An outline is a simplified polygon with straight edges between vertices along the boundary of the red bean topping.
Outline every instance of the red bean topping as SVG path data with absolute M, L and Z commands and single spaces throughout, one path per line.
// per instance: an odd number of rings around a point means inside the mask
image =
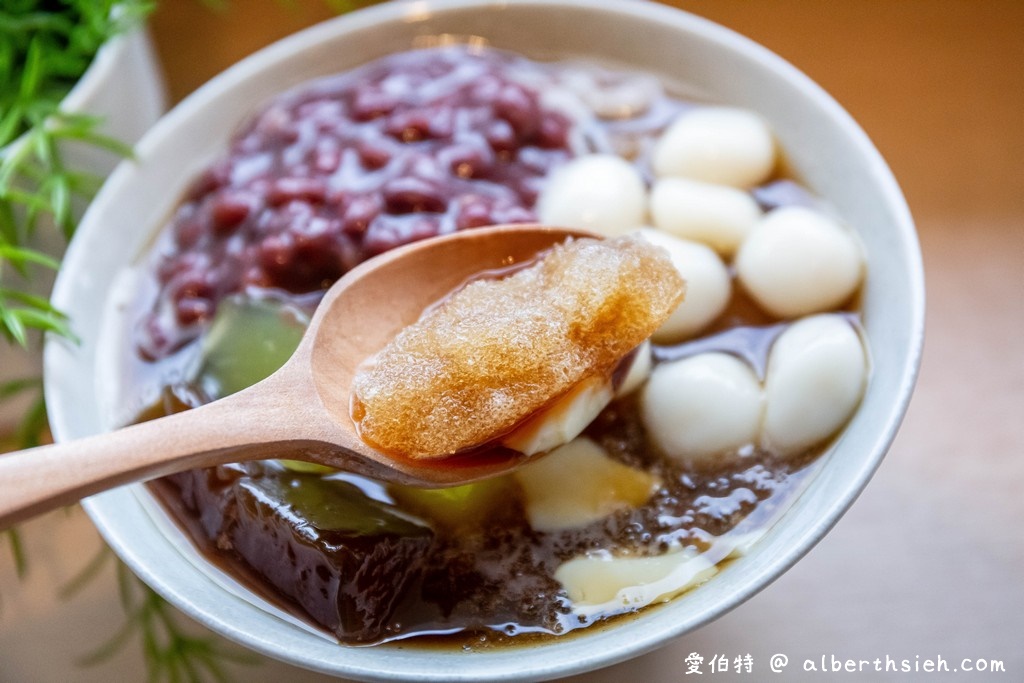
M 230 234 L 236 228 L 249 216 L 252 206 L 252 200 L 244 194 L 228 191 L 214 198 L 211 210 L 214 230 L 220 234 Z
M 314 203 L 323 201 L 326 195 L 326 184 L 319 178 L 284 177 L 276 179 L 271 185 L 266 198 L 271 205 L 277 206 L 295 200 L 310 202 Z
M 368 121 L 387 114 L 394 110 L 399 104 L 398 99 L 391 95 L 386 94 L 377 89 L 366 87 L 357 90 L 351 109 L 351 114 L 356 121 Z
M 568 118 L 557 113 L 552 113 L 551 115 L 542 117 L 539 124 L 539 132 L 537 138 L 537 142 L 540 147 L 547 149 L 560 149 L 568 146 L 568 137 L 571 124 Z
M 414 214 L 409 214 L 404 216 L 395 216 L 387 215 L 381 216 L 379 220 L 374 222 L 365 236 L 363 244 L 365 249 L 373 256 L 401 245 L 438 235 L 438 220 Z
M 165 259 L 159 263 L 158 272 L 159 279 L 161 283 L 167 283 L 172 279 L 186 272 L 204 272 L 209 266 L 209 258 L 205 253 L 192 251 L 181 254 L 179 258 L 171 259 Z
M 312 166 L 317 173 L 326 175 L 334 172 L 339 168 L 341 161 L 341 149 L 335 144 L 326 140 L 317 145 L 313 155 Z
M 192 200 L 196 200 L 226 185 L 230 180 L 230 166 L 228 161 L 224 160 L 216 163 L 201 173 L 197 179 L 191 185 L 186 195 L 187 199 Z
M 212 316 L 214 305 L 209 299 L 194 297 L 185 297 L 178 300 L 176 307 L 176 318 L 179 323 L 183 325 L 192 325 L 208 319 Z
M 345 211 L 342 226 L 343 231 L 347 234 L 357 236 L 365 233 L 371 222 L 380 214 L 382 207 L 380 199 L 376 197 L 363 196 L 355 199 L 350 203 Z
M 425 112 L 415 110 L 398 112 L 389 116 L 384 130 L 389 135 L 405 143 L 417 142 L 430 137 L 430 120 Z
M 491 148 L 480 145 L 461 144 L 450 147 L 442 151 L 439 156 L 447 165 L 451 173 L 457 177 L 466 179 L 487 177 L 494 164 L 495 156 Z
M 186 249 L 194 248 L 204 234 L 204 229 L 199 218 L 188 217 L 175 224 L 174 229 L 175 242 L 179 248 Z
M 518 148 L 518 144 L 515 132 L 511 124 L 504 120 L 499 119 L 492 122 L 488 127 L 485 136 L 492 149 L 505 159 L 509 158 L 514 151 Z
M 484 199 L 476 197 L 471 197 L 464 200 L 459 208 L 456 223 L 458 229 L 465 229 L 486 226 L 493 223 L 491 216 L 491 204 Z
M 364 167 L 370 170 L 375 170 L 385 167 L 392 157 L 392 152 L 381 144 L 368 141 L 360 141 L 357 145 L 359 157 Z
M 165 356 L 175 349 L 175 341 L 171 339 L 171 331 L 161 321 L 158 312 L 151 312 L 143 317 L 139 325 L 140 337 L 137 347 L 142 358 L 149 360 L 157 360 Z
M 388 181 L 382 188 L 383 197 L 388 211 L 395 214 L 403 214 L 417 212 L 441 212 L 445 209 L 446 203 L 441 189 L 426 181 L 415 177 L 402 177 Z
M 265 111 L 257 121 L 255 131 L 261 139 L 273 146 L 283 146 L 297 141 L 299 136 L 290 112 L 278 106 L 273 106 Z
M 434 108 L 427 113 L 428 129 L 428 133 L 431 138 L 441 140 L 451 137 L 454 131 L 454 109 L 449 106 L 442 106 Z
M 266 271 L 258 266 L 254 265 L 247 268 L 242 278 L 242 286 L 246 288 L 252 287 L 259 288 L 270 288 L 273 284 Z
M 492 212 L 490 224 L 510 224 L 531 222 L 535 219 L 535 215 L 530 211 L 516 205 L 504 205 L 498 204 Z
M 494 108 L 497 115 L 509 123 L 516 134 L 521 138 L 532 136 L 539 126 L 539 108 L 535 98 L 530 97 L 523 87 L 514 84 L 510 84 L 503 87 L 496 98 Z
M 490 224 L 533 220 L 538 185 L 551 169 L 571 157 L 567 142 L 571 123 L 565 115 L 542 107 L 538 93 L 515 79 L 508 70 L 540 68 L 494 50 L 476 54 L 460 47 L 397 54 L 343 75 L 318 81 L 276 98 L 231 141 L 228 153 L 199 175 L 173 219 L 155 269 L 161 289 L 148 320 L 140 329 L 139 351 L 148 358 L 160 358 L 198 335 L 220 298 L 250 286 L 301 293 L 319 291 L 363 260 L 399 245 L 438 234 Z
M 199 298 L 212 299 L 215 293 L 215 289 L 210 280 L 208 271 L 196 270 L 190 270 L 178 274 L 170 283 L 176 299 Z

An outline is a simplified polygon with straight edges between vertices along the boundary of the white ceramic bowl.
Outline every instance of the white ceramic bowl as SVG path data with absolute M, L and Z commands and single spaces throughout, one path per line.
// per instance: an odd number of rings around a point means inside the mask
M 95 393 L 100 313 L 116 272 L 134 258 L 177 199 L 189 178 L 222 148 L 235 125 L 272 95 L 310 78 L 342 70 L 411 45 L 419 35 L 481 36 L 492 44 L 537 58 L 582 57 L 657 73 L 713 100 L 749 107 L 769 118 L 794 168 L 813 190 L 828 199 L 860 234 L 870 263 L 862 314 L 873 364 L 873 376 L 862 406 L 812 482 L 788 512 L 750 552 L 701 588 L 668 604 L 582 635 L 526 648 L 503 648 L 471 653 L 391 647 L 344 648 L 272 616 L 222 588 L 178 551 L 144 507 L 145 490 L 137 486 L 107 492 L 86 502 L 87 509 L 112 547 L 145 581 L 187 613 L 214 630 L 265 654 L 311 669 L 362 679 L 457 681 L 542 679 L 577 673 L 639 655 L 713 619 L 748 598 L 788 568 L 828 531 L 865 485 L 891 443 L 910 396 L 921 349 L 924 311 L 922 266 L 912 222 L 895 180 L 863 132 L 827 94 L 782 59 L 726 29 L 681 12 L 633 0 L 502 1 L 425 0 L 388 4 L 314 27 L 259 52 L 210 82 L 165 117 L 138 145 L 138 162 L 119 167 L 91 207 L 68 254 L 54 294 L 55 305 L 70 311 L 82 344 L 50 343 L 46 357 L 46 384 L 52 427 L 59 440 L 82 436 L 104 429 Z

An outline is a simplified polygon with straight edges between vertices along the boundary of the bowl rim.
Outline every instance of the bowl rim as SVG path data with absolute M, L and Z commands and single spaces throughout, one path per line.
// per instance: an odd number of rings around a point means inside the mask
M 243 607 L 230 601 L 216 609 L 193 599 L 177 577 L 163 575 L 146 554 L 150 546 L 141 547 L 119 527 L 118 508 L 132 503 L 130 488 L 118 489 L 84 501 L 85 507 L 106 540 L 141 579 L 191 617 L 215 631 L 258 652 L 313 670 L 369 680 L 400 680 L 415 675 L 417 679 L 438 681 L 542 679 L 585 672 L 651 651 L 675 637 L 706 624 L 744 602 L 782 574 L 826 534 L 858 496 L 880 464 L 895 435 L 907 407 L 919 369 L 924 333 L 924 283 L 920 251 L 909 210 L 893 175 L 864 132 L 823 89 L 782 58 L 736 32 L 705 19 L 671 7 L 632 0 L 607 0 L 599 4 L 582 0 L 418 0 L 414 3 L 387 3 L 323 22 L 276 42 L 233 65 L 184 100 L 151 129 L 137 146 L 140 159 L 186 122 L 216 101 L 225 87 L 245 80 L 309 46 L 389 22 L 407 20 L 415 13 L 435 15 L 468 10 L 501 11 L 507 7 L 561 8 L 656 21 L 685 34 L 697 34 L 769 69 L 796 86 L 831 119 L 838 123 L 868 164 L 882 194 L 879 199 L 891 210 L 897 239 L 904 245 L 910 285 L 909 349 L 886 422 L 878 427 L 870 452 L 833 493 L 835 498 L 816 519 L 795 527 L 773 562 L 749 568 L 727 598 L 715 602 L 716 609 L 668 622 L 660 616 L 671 611 L 672 604 L 651 611 L 656 628 L 635 631 L 629 639 L 608 637 L 620 628 L 616 625 L 587 634 L 537 646 L 532 652 L 553 654 L 525 659 L 519 646 L 468 655 L 421 650 L 429 655 L 423 658 L 402 647 L 341 649 L 345 656 L 327 657 L 314 652 L 281 650 L 288 645 L 266 633 L 255 633 L 230 620 Z M 82 238 L 72 241 L 54 289 L 53 302 L 64 311 L 75 298 L 76 276 L 88 265 Z M 83 219 L 82 225 L 94 224 L 131 182 L 136 170 L 133 162 L 123 162 L 107 181 Z M 61 395 L 59 355 L 69 353 L 65 344 L 49 338 L 45 354 L 45 386 L 48 397 Z M 51 403 L 49 413 L 56 439 L 69 438 L 68 415 L 75 409 L 71 401 Z M 437 669 L 423 670 L 427 657 L 440 665 Z M 373 650 L 390 653 L 391 657 L 365 654 Z

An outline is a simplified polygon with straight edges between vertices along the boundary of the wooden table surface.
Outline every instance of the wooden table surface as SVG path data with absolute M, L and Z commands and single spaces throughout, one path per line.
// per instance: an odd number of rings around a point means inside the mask
M 908 660 L 911 667 L 940 658 L 953 670 L 965 659 L 1002 660 L 1007 673 L 991 675 L 993 680 L 1024 680 L 1024 418 L 1024 37 L 1024 3 L 1017 0 L 850 0 L 844 3 L 803 0 L 675 0 L 672 4 L 731 27 L 774 50 L 816 80 L 853 114 L 886 157 L 905 191 L 919 230 L 928 278 L 927 341 L 921 376 L 906 421 L 887 459 L 863 495 L 828 537 L 777 582 L 720 620 L 646 656 L 574 681 L 680 681 L 691 651 L 704 657 L 753 655 L 755 673 L 714 673 L 713 680 L 765 680 L 770 654 L 787 654 L 790 665 L 776 680 L 895 680 L 893 673 L 802 674 L 804 659 L 875 660 Z M 73 660 L 114 633 L 121 621 L 109 568 L 100 580 L 71 602 L 59 602 L 53 589 L 74 570 L 64 566 L 71 549 L 97 546 L 89 524 L 80 513 L 41 519 L 25 527 L 34 570 L 19 586 L 5 552 L 0 552 L 0 682 L 142 680 L 137 646 L 95 668 L 76 668 Z M 213 11 L 196 0 L 163 0 L 151 23 L 173 101 L 179 99 L 243 55 L 330 14 L 326 1 L 230 0 L 225 11 Z M 274 663 L 245 669 L 241 680 L 327 680 Z M 976 680 L 962 671 L 939 679 Z M 933 677 L 913 670 L 900 680 Z

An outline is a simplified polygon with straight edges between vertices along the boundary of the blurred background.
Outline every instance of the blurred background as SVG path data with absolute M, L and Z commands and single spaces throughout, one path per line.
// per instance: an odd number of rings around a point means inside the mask
M 904 190 L 918 226 L 927 275 L 928 317 L 924 364 L 915 396 L 897 442 L 865 493 L 833 531 L 800 563 L 767 589 L 720 620 L 642 658 L 572 680 L 675 682 L 686 672 L 685 658 L 694 651 L 705 659 L 753 655 L 754 673 L 714 673 L 714 680 L 764 680 L 771 654 L 786 654 L 791 664 L 778 680 L 810 680 L 821 676 L 800 671 L 804 659 L 944 659 L 954 668 L 965 658 L 1003 661 L 1006 671 L 993 679 L 1022 680 L 1024 619 L 1024 419 L 1024 38 L 1024 3 L 1017 0 L 850 0 L 841 3 L 804 0 L 674 0 L 668 3 L 725 25 L 777 52 L 822 85 L 856 118 L 887 159 Z M 0 678 L 1 682 L 142 680 L 146 677 L 140 635 L 126 630 L 126 644 L 102 662 L 84 667 L 80 661 L 114 636 L 124 624 L 112 560 L 98 564 L 98 577 L 66 600 L 58 590 L 90 562 L 102 542 L 78 508 L 28 523 L 22 531 L 29 571 L 19 580 L 6 547 L 0 544 Z M 279 38 L 335 14 L 340 3 L 315 0 L 160 0 L 149 24 L 172 104 L 242 57 Z M 274 663 L 262 662 L 233 669 L 239 680 L 327 680 Z M 910 673 L 898 678 L 975 680 L 970 674 Z M 862 672 L 850 680 L 894 680 L 895 674 Z

